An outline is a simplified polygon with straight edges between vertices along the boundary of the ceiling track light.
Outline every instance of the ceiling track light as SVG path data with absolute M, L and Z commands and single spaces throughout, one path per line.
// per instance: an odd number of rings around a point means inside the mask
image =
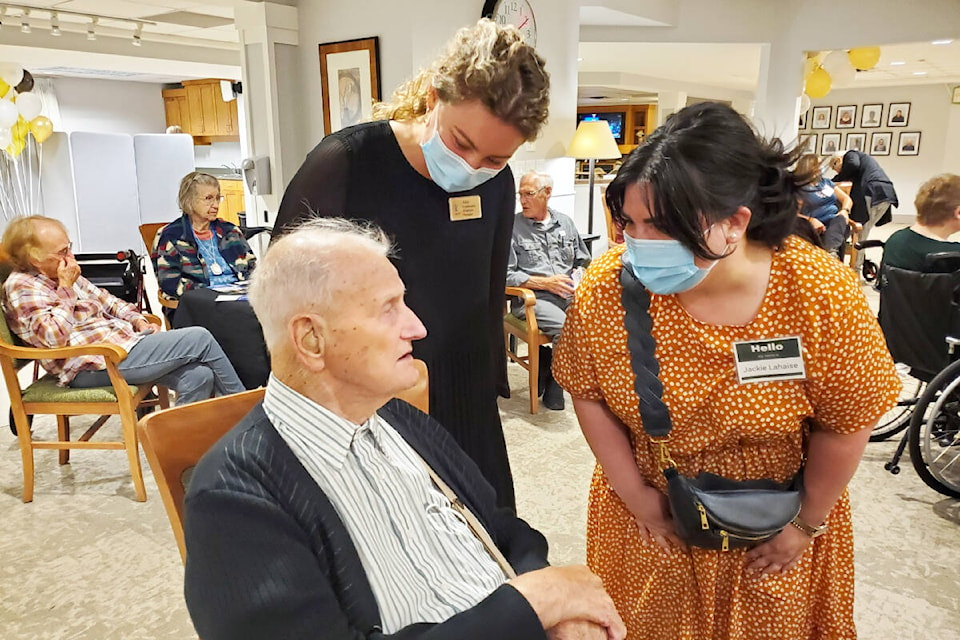
M 59 24 L 59 14 L 56 12 L 52 12 L 50 21 L 51 25 L 50 35 L 57 37 L 62 36 Z
M 0 2 L 0 28 L 2 28 L 4 19 L 11 20 L 20 18 L 20 30 L 27 35 L 33 31 L 30 22 L 31 17 L 36 19 L 38 15 L 42 18 L 49 16 L 50 36 L 62 36 L 60 17 L 71 16 L 73 20 L 68 19 L 68 25 L 71 29 L 81 27 L 77 24 L 89 20 L 86 31 L 87 39 L 91 41 L 97 40 L 97 27 L 101 20 L 105 20 L 109 28 L 105 28 L 108 36 L 120 35 L 115 28 L 117 22 L 121 25 L 132 25 L 134 29 L 132 40 L 134 46 L 141 46 L 144 26 L 156 26 L 157 22 L 129 17 L 102 15 L 67 10 L 60 8 L 41 7 L 4 2 Z
M 141 39 L 143 27 L 143 23 L 137 21 L 135 30 L 133 34 L 132 41 L 132 45 L 137 47 L 141 47 Z
M 98 17 L 93 17 L 87 29 L 87 41 L 95 41 L 97 38 L 96 32 L 95 30 L 98 23 Z
M 29 9 L 24 9 L 21 19 L 21 32 L 27 34 L 31 33 L 32 30 L 29 23 Z

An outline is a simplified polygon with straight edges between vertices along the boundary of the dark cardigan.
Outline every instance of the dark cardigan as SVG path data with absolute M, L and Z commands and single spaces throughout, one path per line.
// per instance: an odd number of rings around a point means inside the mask
M 270 638 L 405 638 L 528 640 L 546 637 L 535 613 L 518 591 L 504 584 L 477 605 L 439 624 L 414 624 L 390 636 L 383 635 L 377 605 L 353 542 L 332 504 L 276 431 L 259 405 L 204 456 L 193 475 L 186 497 L 185 530 L 187 557 L 185 584 L 186 601 L 196 629 L 205 640 Z M 378 411 L 435 470 L 478 517 L 518 574 L 546 566 L 547 546 L 544 537 L 508 510 L 496 508 L 494 491 L 475 466 L 437 422 L 404 402 L 394 400 Z

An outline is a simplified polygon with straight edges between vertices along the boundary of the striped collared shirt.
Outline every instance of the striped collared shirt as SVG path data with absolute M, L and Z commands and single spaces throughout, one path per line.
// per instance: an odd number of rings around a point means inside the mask
M 271 375 L 263 404 L 265 412 L 287 445 L 330 499 L 351 536 L 379 607 L 384 634 L 394 633 L 413 623 L 442 621 L 477 604 L 506 580 L 501 570 L 433 482 L 412 447 L 376 413 L 360 426 L 349 422 L 293 390 Z

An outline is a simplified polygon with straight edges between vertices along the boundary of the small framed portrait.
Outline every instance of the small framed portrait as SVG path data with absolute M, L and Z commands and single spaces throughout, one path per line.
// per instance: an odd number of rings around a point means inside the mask
M 798 147 L 805 153 L 817 153 L 817 144 L 818 134 L 814 133 L 802 134 L 798 136 Z
M 866 133 L 849 133 L 846 135 L 845 146 L 845 150 L 849 151 L 851 150 L 864 151 L 865 147 L 866 137 Z
M 898 156 L 914 156 L 918 155 L 919 149 L 921 132 L 900 132 L 898 138 Z
M 808 116 L 809 110 L 801 112 L 799 117 L 798 124 L 798 129 L 802 130 L 808 128 Z
M 828 133 L 821 136 L 821 155 L 832 155 L 840 150 L 841 134 L 837 133 Z
M 885 156 L 890 155 L 890 149 L 892 141 L 892 132 L 875 132 L 871 135 L 869 151 L 870 155 L 877 156 Z
M 887 122 L 887 127 L 904 127 L 908 126 L 911 103 L 890 103 L 888 111 Z
M 818 106 L 812 108 L 812 129 L 829 129 L 831 124 L 832 108 L 831 106 Z
M 846 106 L 837 106 L 837 115 L 836 128 L 841 129 L 854 128 L 856 125 L 856 117 L 857 105 L 848 105 Z
M 862 108 L 860 128 L 877 128 L 881 126 L 882 122 L 882 104 L 865 104 Z

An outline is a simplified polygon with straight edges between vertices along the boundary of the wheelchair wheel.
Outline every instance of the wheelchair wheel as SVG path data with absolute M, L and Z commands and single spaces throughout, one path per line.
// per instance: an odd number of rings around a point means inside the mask
M 909 450 L 912 463 L 922 480 L 929 486 L 940 493 L 960 499 L 960 361 L 955 361 L 933 379 L 919 399 L 911 421 L 909 436 Z
M 886 440 L 892 436 L 901 432 L 910 425 L 913 410 L 916 405 L 918 397 L 923 389 L 923 382 L 904 372 L 901 376 L 903 388 L 897 403 L 893 408 L 881 417 L 877 425 L 872 431 L 870 438 L 870 442 L 877 442 Z
M 864 280 L 868 282 L 872 282 L 876 281 L 878 274 L 878 265 L 871 260 L 865 259 L 863 262 L 861 270 Z

